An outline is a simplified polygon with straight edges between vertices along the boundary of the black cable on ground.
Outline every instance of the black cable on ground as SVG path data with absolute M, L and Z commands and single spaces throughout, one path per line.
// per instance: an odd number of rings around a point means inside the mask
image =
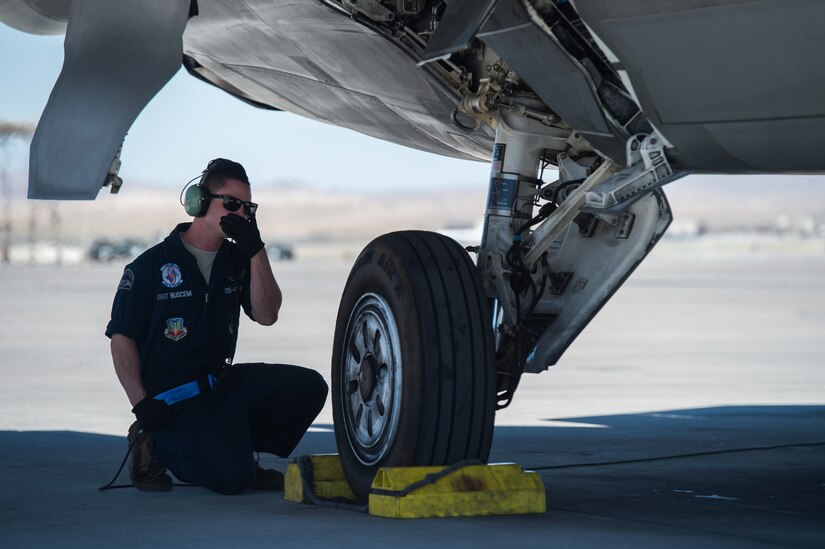
M 825 441 L 817 441 L 815 442 L 782 444 L 784 445 L 764 446 L 710 451 L 645 458 L 600 462 L 533 467 L 524 467 L 525 469 L 534 471 L 562 469 L 607 466 L 650 462 L 709 456 L 733 453 L 739 453 L 755 451 L 761 451 L 800 447 L 825 446 Z
M 123 484 L 121 485 L 108 485 L 104 487 L 99 488 L 100 491 L 107 490 L 129 488 L 137 488 L 132 484 Z M 199 488 L 200 486 L 195 484 L 181 483 L 173 483 L 172 486 L 174 487 Z
M 114 483 L 117 479 L 121 473 L 126 463 L 133 448 L 140 439 L 137 435 L 134 440 L 129 444 L 125 455 L 116 473 L 109 483 L 103 486 L 99 487 L 99 491 L 104 491 L 109 489 L 122 488 L 132 487 L 134 485 L 120 485 L 114 486 Z
M 125 455 L 116 473 L 109 483 L 98 488 L 99 491 L 104 491 L 113 489 L 132 488 L 136 487 L 132 484 L 113 485 L 114 483 L 120 475 L 133 448 L 140 439 L 140 437 L 136 437 L 129 445 Z M 186 483 L 173 483 L 172 487 L 196 487 L 197 485 Z

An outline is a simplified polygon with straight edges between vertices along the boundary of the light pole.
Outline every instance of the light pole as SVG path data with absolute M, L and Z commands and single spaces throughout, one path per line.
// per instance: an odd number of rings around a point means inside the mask
M 0 259 L 1 263 L 9 263 L 10 259 L 11 238 L 12 232 L 12 202 L 13 194 L 7 171 L 8 159 L 8 152 L 6 148 L 9 142 L 14 139 L 30 140 L 35 128 L 31 124 L 0 121 L 0 153 L 2 153 L 2 162 L 0 162 L 0 193 L 2 197 L 2 206 L 3 216 L 0 222 Z

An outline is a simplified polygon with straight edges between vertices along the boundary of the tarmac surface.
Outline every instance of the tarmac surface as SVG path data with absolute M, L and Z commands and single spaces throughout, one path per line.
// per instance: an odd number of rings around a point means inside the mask
M 512 407 L 498 413 L 491 462 L 515 462 L 540 473 L 547 489 L 548 509 L 545 515 L 411 520 L 380 519 L 357 513 L 284 502 L 281 494 L 249 491 L 229 498 L 196 487 L 178 487 L 167 493 L 151 494 L 129 489 L 96 491 L 114 475 L 126 449 L 125 432 L 133 417 L 112 370 L 104 329 L 121 266 L 0 267 L 0 460 L 0 547 L 158 545 L 213 547 L 235 544 L 242 547 L 398 546 L 651 547 L 825 547 L 825 256 L 690 253 L 664 246 L 647 260 L 550 371 L 525 377 Z M 273 264 L 286 299 L 279 323 L 269 329 L 243 323 L 237 361 L 293 362 L 320 370 L 328 379 L 330 348 L 338 299 L 349 269 L 347 262 L 298 262 Z M 301 454 L 336 452 L 329 405 L 295 452 Z M 287 461 L 264 455 L 263 465 L 284 468 Z

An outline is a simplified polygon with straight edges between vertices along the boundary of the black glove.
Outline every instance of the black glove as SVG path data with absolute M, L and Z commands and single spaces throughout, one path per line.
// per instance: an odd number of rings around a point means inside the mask
M 157 400 L 150 397 L 146 397 L 135 405 L 132 411 L 135 415 L 141 429 L 145 432 L 149 433 L 161 430 L 166 427 L 171 420 L 172 415 L 167 403 L 161 400 Z
M 265 247 L 260 235 L 255 217 L 248 221 L 244 218 L 237 215 L 232 214 L 221 217 L 220 224 L 224 234 L 233 239 L 243 253 L 251 258 Z

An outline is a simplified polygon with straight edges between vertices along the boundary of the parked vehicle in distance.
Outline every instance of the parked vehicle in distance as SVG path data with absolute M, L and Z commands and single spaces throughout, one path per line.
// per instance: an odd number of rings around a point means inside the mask
M 107 263 L 115 260 L 126 259 L 130 259 L 136 257 L 146 247 L 143 242 L 131 238 L 127 238 L 118 241 L 114 241 L 104 238 L 99 238 L 94 241 L 90 247 L 88 253 L 88 257 L 93 261 L 103 263 Z
M 278 243 L 276 244 L 271 244 L 267 245 L 267 254 L 270 260 L 285 261 L 290 261 L 294 259 L 294 253 L 292 248 L 287 245 Z

